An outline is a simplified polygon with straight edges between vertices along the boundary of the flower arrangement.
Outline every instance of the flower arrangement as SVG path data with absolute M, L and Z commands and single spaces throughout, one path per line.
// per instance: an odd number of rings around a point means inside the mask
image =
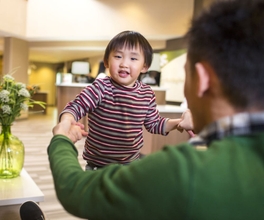
M 36 92 L 36 87 L 27 86 L 24 84 L 19 82 L 15 82 L 14 76 L 7 74 L 5 75 L 4 75 L 1 83 L 0 84 L 0 121 L 1 125 L 11 125 L 16 118 L 20 116 L 22 110 L 28 110 L 29 107 L 33 107 L 34 104 L 37 104 L 45 108 L 45 104 L 44 102 L 36 101 L 31 99 L 32 95 Z
M 4 75 L 0 84 L 0 122 L 1 126 L 0 141 L 0 178 L 13 178 L 19 175 L 23 167 L 24 159 L 24 145 L 16 136 L 12 135 L 10 127 L 16 118 L 20 116 L 22 110 L 26 110 L 36 104 L 37 104 L 45 108 L 45 102 L 36 101 L 31 99 L 32 95 L 37 91 L 37 87 L 26 86 L 25 84 L 16 81 L 10 74 Z

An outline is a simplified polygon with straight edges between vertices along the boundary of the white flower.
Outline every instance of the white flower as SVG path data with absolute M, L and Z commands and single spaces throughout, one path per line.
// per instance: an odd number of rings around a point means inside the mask
M 37 104 L 43 107 L 44 107 L 44 103 L 31 100 L 31 92 L 32 90 L 32 95 L 35 90 L 35 88 L 28 87 L 28 89 L 25 83 L 20 82 L 16 82 L 12 75 L 13 74 L 7 74 L 3 76 L 2 80 L 0 80 L 0 124 L 11 124 L 20 114 L 21 110 L 27 111 L 29 107 L 34 106 L 32 105 Z
M 30 94 L 27 89 L 23 88 L 18 91 L 18 96 L 30 97 Z
M 9 102 L 9 96 L 10 92 L 6 90 L 2 90 L 0 93 L 0 97 L 1 101 L 5 103 Z
M 21 109 L 27 111 L 28 109 L 28 105 L 24 103 L 21 103 L 20 105 Z
M 21 88 L 26 88 L 26 85 L 23 83 L 20 82 L 16 83 L 16 87 L 17 86 Z
M 12 80 L 13 82 L 14 78 L 15 77 L 10 76 L 12 75 L 7 74 L 3 76 L 3 79 L 6 80 Z
M 0 108 L 3 110 L 3 114 L 11 114 L 11 110 L 10 106 L 6 105 L 4 105 Z

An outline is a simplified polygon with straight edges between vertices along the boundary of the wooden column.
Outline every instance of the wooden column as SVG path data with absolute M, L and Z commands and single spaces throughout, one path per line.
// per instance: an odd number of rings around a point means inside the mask
M 3 66 L 3 74 L 6 74 L 12 72 L 12 70 L 17 69 L 13 76 L 14 77 L 16 81 L 21 82 L 27 84 L 28 82 L 28 77 L 29 49 L 28 42 L 24 40 L 19 39 L 17 38 L 7 37 L 5 38 L 4 39 L 4 45 Z
M 12 71 L 16 69 L 15 73 L 12 75 L 15 79 L 17 82 L 21 82 L 27 84 L 28 84 L 28 77 L 29 49 L 28 42 L 24 40 L 19 39 L 10 37 L 6 37 L 5 39 L 4 37 L 4 45 L 3 66 L 3 70 L 2 75 L 8 74 L 12 72 Z M 28 111 L 21 111 L 21 115 L 18 119 L 23 119 L 28 117 Z

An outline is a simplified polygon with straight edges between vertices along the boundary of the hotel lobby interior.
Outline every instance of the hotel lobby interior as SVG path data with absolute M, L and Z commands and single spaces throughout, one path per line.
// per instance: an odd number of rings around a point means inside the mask
M 169 0 L 163 1 L 137 0 L 133 1 L 119 0 L 60 0 L 48 1 L 40 0 L 36 1 L 30 0 L 11 0 L 0 2 L 0 19 L 6 22 L 0 22 L 0 76 L 6 74 L 17 68 L 14 76 L 17 81 L 32 85 L 36 85 L 40 87 L 39 95 L 44 94 L 44 100 L 47 105 L 45 111 L 36 109 L 27 112 L 14 122 L 12 128 L 12 133 L 22 141 L 25 147 L 25 156 L 23 172 L 32 182 L 33 189 L 23 185 L 25 193 L 29 192 L 30 196 L 16 198 L 16 187 L 21 187 L 20 176 L 13 179 L 0 179 L 0 220 L 10 219 L 15 220 L 19 219 L 19 207 L 25 200 L 36 200 L 49 220 L 70 220 L 79 219 L 66 212 L 57 199 L 49 166 L 47 147 L 52 136 L 52 129 L 58 121 L 58 114 L 69 99 L 76 95 L 78 90 L 73 92 L 64 100 L 66 94 L 73 86 L 58 85 L 57 78 L 59 72 L 67 74 L 71 71 L 71 64 L 75 61 L 89 62 L 90 68 L 89 76 L 95 77 L 98 73 L 100 61 L 102 60 L 105 48 L 110 39 L 118 33 L 124 30 L 136 30 L 146 37 L 157 54 L 163 51 L 176 51 L 185 49 L 184 36 L 192 17 L 197 15 L 201 10 L 215 0 Z M 179 98 L 173 95 L 169 96 L 162 92 L 162 87 L 155 87 L 155 92 L 159 98 L 160 111 L 164 116 L 173 117 L 179 117 L 183 111 L 178 107 L 183 101 L 183 93 L 179 92 Z M 160 138 L 148 135 L 143 139 L 147 143 L 142 150 L 143 154 L 149 154 L 160 149 L 165 144 L 170 144 L 187 140 L 188 134 L 179 134 L 175 132 L 170 137 Z M 82 158 L 82 152 L 85 138 L 75 144 L 79 152 L 79 161 L 81 166 L 85 168 L 85 162 Z M 31 196 L 35 186 L 37 191 L 36 197 Z M 8 199 L 9 194 L 15 198 Z M 80 85 L 75 87 L 80 90 Z

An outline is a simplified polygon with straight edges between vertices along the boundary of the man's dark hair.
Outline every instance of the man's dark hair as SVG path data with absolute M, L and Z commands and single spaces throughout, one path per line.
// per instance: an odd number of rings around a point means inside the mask
M 220 80 L 223 91 L 225 95 L 233 105 L 238 108 L 250 108 L 255 107 L 264 108 L 264 103 L 263 99 L 264 95 L 264 0 L 235 0 L 231 1 L 219 1 L 212 4 L 210 8 L 192 21 L 192 25 L 187 34 L 188 44 L 188 57 L 190 61 L 193 72 L 195 63 L 202 61 L 208 62 L 213 68 Z
M 109 43 L 106 48 L 104 56 L 104 63 L 108 63 L 109 56 L 112 51 L 115 51 L 119 49 L 122 49 L 124 46 L 130 48 L 134 48 L 138 46 L 142 51 L 144 55 L 145 65 L 148 67 L 150 67 L 152 61 L 153 51 L 152 47 L 151 46 L 144 36 L 137 32 L 131 31 L 123 31 L 114 37 Z

